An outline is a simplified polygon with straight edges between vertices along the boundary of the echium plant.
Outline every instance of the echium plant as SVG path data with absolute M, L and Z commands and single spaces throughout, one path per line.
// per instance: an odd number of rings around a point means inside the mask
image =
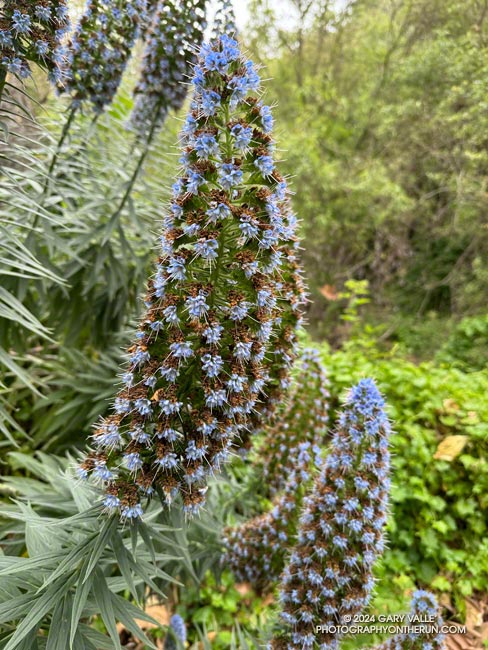
M 152 21 L 148 30 L 145 49 L 139 79 L 135 89 L 135 105 L 129 122 L 139 133 L 147 136 L 164 122 L 169 111 L 181 109 L 187 95 L 192 68 L 195 61 L 198 48 L 202 42 L 206 25 L 205 20 L 206 0 L 159 0 L 152 16 Z
M 174 198 L 164 222 L 160 257 L 146 297 L 146 311 L 130 353 L 129 368 L 122 378 L 125 384 L 115 400 L 112 414 L 97 425 L 94 437 L 95 448 L 80 466 L 82 475 L 90 474 L 102 482 L 107 510 L 118 510 L 125 519 L 142 515 L 142 501 L 156 491 L 168 502 L 181 493 L 185 510 L 192 513 L 204 502 L 207 477 L 227 459 L 232 448 L 240 446 L 239 434 L 244 431 L 251 413 L 264 407 L 271 366 L 288 372 L 294 357 L 301 301 L 286 278 L 300 275 L 289 265 L 297 244 L 293 221 L 288 220 L 286 184 L 274 165 L 269 108 L 258 98 L 259 78 L 251 62 L 242 58 L 236 41 L 225 36 L 203 48 L 193 79 L 195 94 L 183 132 L 183 168 L 174 188 Z
M 31 73 L 29 62 L 33 62 L 48 70 L 50 80 L 54 82 L 62 82 L 61 68 L 65 57 L 65 52 L 62 41 L 69 28 L 69 18 L 66 0 L 5 0 L 1 3 L 0 12 L 0 74 L 6 71 L 20 78 L 27 78 Z
M 434 595 L 426 590 L 416 590 L 412 596 L 409 616 L 401 623 L 409 630 L 391 637 L 378 646 L 374 650 L 441 650 L 444 646 L 444 635 L 441 630 L 443 623 L 439 606 Z
M 226 529 L 224 533 L 224 545 L 226 549 L 224 564 L 232 570 L 238 580 L 250 582 L 257 591 L 272 587 L 283 569 L 286 553 L 294 539 L 300 509 L 305 491 L 310 482 L 314 468 L 320 466 L 320 447 L 327 433 L 328 413 L 328 383 L 316 350 L 305 350 L 300 357 L 300 371 L 297 376 L 297 387 L 292 395 L 290 403 L 275 425 L 267 428 L 258 455 L 262 462 L 257 469 L 264 483 L 275 497 L 270 511 L 255 517 L 238 526 Z
M 74 108 L 86 102 L 91 104 L 97 113 L 103 111 L 104 107 L 112 102 L 118 88 L 138 34 L 141 21 L 145 18 L 147 7 L 147 0 L 88 0 L 85 10 L 76 26 L 68 47 L 69 51 L 66 73 L 66 83 L 59 89 L 70 94 Z
M 273 639 L 268 648 L 274 650 L 300 650 L 312 648 L 330 650 L 338 647 L 341 633 L 315 631 L 317 625 L 332 626 L 335 631 L 339 622 L 345 625 L 367 606 L 371 598 L 374 582 L 372 570 L 375 561 L 383 552 L 385 543 L 384 536 L 390 480 L 389 475 L 390 460 L 389 447 L 390 424 L 384 410 L 384 402 L 373 381 L 365 378 L 352 388 L 344 411 L 341 415 L 323 469 L 315 481 L 312 492 L 304 498 L 304 507 L 299 521 L 297 542 L 292 550 L 280 583 L 281 618 L 285 629 Z

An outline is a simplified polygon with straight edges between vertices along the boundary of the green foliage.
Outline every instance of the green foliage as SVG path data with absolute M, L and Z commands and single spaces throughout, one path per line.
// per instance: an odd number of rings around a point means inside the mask
M 244 627 L 248 633 L 259 636 L 266 618 L 266 604 L 252 590 L 247 584 L 236 585 L 233 576 L 229 571 L 225 571 L 218 582 L 210 572 L 206 575 L 203 583 L 198 587 L 191 587 L 182 591 L 180 609 L 184 618 L 192 621 L 195 630 L 195 624 L 206 627 L 207 634 L 212 640 L 212 650 L 227 650 L 230 646 L 232 637 L 234 633 L 233 628 L 236 623 Z M 195 636 L 189 640 L 195 640 L 199 637 Z
M 488 76 L 488 23 L 483 3 L 473 0 L 366 0 L 340 3 L 340 11 L 326 2 L 280 4 L 280 12 L 292 11 L 299 16 L 295 24 L 279 25 L 267 2 L 256 0 L 249 39 L 254 55 L 269 67 L 268 94 L 277 102 L 276 119 L 282 130 L 280 144 L 286 152 L 284 164 L 300 189 L 294 198 L 294 207 L 301 218 L 305 241 L 304 260 L 314 300 L 309 316 L 315 331 L 332 340 L 331 324 L 337 326 L 338 311 L 327 304 L 318 289 L 326 284 L 339 289 L 348 278 L 367 279 L 373 292 L 370 312 L 377 321 L 388 322 L 390 338 L 401 332 L 403 319 L 413 313 L 418 319 L 431 310 L 445 317 L 486 312 L 487 290 L 488 231 L 486 227 L 487 103 L 485 90 Z M 435 342 L 438 347 L 444 338 L 442 326 Z M 261 43 L 271 43 L 269 52 Z
M 5 483 L 20 500 L 15 504 L 3 506 L 0 511 L 0 539 L 7 554 L 0 558 L 0 647 L 6 650 L 26 648 L 121 648 L 115 622 L 120 621 L 152 647 L 156 646 L 142 633 L 134 618 L 156 622 L 136 605 L 144 602 L 146 584 L 156 592 L 160 591 L 154 580 L 174 581 L 158 564 L 179 558 L 178 544 L 164 534 L 175 529 L 163 524 L 141 524 L 121 530 L 113 518 L 100 518 L 100 509 L 91 507 L 94 497 L 93 488 L 78 483 L 64 461 L 42 454 L 37 458 L 16 453 L 12 456 L 15 466 L 30 473 L 31 478 L 11 477 Z M 95 614 L 99 614 L 108 636 L 87 625 Z M 156 553 L 155 547 L 160 542 L 166 551 Z M 51 624 L 51 620 L 57 623 L 62 617 L 63 625 Z
M 461 320 L 454 328 L 446 342 L 436 355 L 436 359 L 442 363 L 451 363 L 464 369 L 471 370 L 479 370 L 488 367 L 488 315 L 480 315 L 482 316 L 468 317 Z
M 2 379 L 0 386 L 0 429 L 4 436 L 3 447 L 28 443 L 29 447 L 59 450 L 83 442 L 94 419 L 106 409 L 107 386 L 115 377 L 113 361 L 120 356 L 119 350 L 125 342 L 124 330 L 138 310 L 139 297 L 145 286 L 161 201 L 166 199 L 174 162 L 166 156 L 168 142 L 175 140 L 176 122 L 168 120 L 168 131 L 154 142 L 149 153 L 136 147 L 123 126 L 131 103 L 123 95 L 107 114 L 92 122 L 80 115 L 70 114 L 62 117 L 69 130 L 62 133 L 58 142 L 59 106 L 50 105 L 42 112 L 24 92 L 11 89 L 9 100 L 2 103 L 1 112 L 7 121 L 6 146 L 1 149 L 2 165 L 0 176 L 0 239 L 2 288 L 0 292 L 0 363 Z M 143 160 L 145 174 L 136 175 Z M 168 180 L 161 184 L 160 173 Z

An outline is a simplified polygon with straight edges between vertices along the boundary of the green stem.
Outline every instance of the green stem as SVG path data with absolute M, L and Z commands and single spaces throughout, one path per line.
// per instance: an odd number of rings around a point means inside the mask
M 40 218 L 40 212 L 43 207 L 45 198 L 47 197 L 51 179 L 63 145 L 68 135 L 71 126 L 74 120 L 78 108 L 71 106 L 68 118 L 65 123 L 58 142 L 56 148 L 55 152 L 51 160 L 43 187 L 39 205 L 29 233 L 27 237 L 27 242 L 29 242 L 32 234 L 37 226 Z
M 144 144 L 144 148 L 130 180 L 120 203 L 116 210 L 112 215 L 109 221 L 111 223 L 120 215 L 128 200 L 132 192 L 134 186 L 144 162 L 149 152 L 152 141 L 159 119 L 160 110 L 158 109 L 152 122 L 150 130 Z
M 0 67 L 0 102 L 1 104 L 3 92 L 6 84 L 7 71 L 5 67 Z
M 43 198 L 45 196 L 49 187 L 49 184 L 60 154 L 63 145 L 69 133 L 69 131 L 74 120 L 78 108 L 72 106 L 70 110 L 68 118 L 65 123 L 62 130 L 60 138 L 57 144 L 56 149 L 48 169 L 47 176 L 44 184 L 42 196 Z

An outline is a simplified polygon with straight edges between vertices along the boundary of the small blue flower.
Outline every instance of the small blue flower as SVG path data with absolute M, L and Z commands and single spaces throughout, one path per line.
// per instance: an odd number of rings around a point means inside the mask
M 195 141 L 195 150 L 199 158 L 208 160 L 211 157 L 216 157 L 219 153 L 219 145 L 214 135 L 204 133 L 199 135 Z
M 272 174 L 274 170 L 274 165 L 272 157 L 268 155 L 260 155 L 254 162 L 254 164 L 257 168 L 264 176 L 268 176 Z
M 126 454 L 124 456 L 124 460 L 129 471 L 135 471 L 139 470 L 142 466 L 143 462 L 140 456 L 136 451 L 132 453 Z
M 251 143 L 252 139 L 252 127 L 244 126 L 240 124 L 236 124 L 231 130 L 231 132 L 235 139 L 234 143 L 237 149 L 243 151 L 247 149 Z
M 161 468 L 166 469 L 170 469 L 174 468 L 178 466 L 178 459 L 175 453 L 170 452 L 163 456 L 164 457 L 159 458 L 155 461 Z
M 139 503 L 133 506 L 124 506 L 121 510 L 121 514 L 122 518 L 127 519 L 137 519 L 143 516 L 143 510 L 141 504 Z
M 219 169 L 219 181 L 222 186 L 225 190 L 229 190 L 233 187 L 237 185 L 242 181 L 243 173 L 241 169 L 235 165 L 231 163 L 223 163 Z
M 208 117 L 214 115 L 217 109 L 221 104 L 221 96 L 216 92 L 211 90 L 209 91 L 203 91 L 201 99 L 201 109 L 203 114 Z
M 208 377 L 215 377 L 219 375 L 224 366 L 224 362 L 222 358 L 218 355 L 213 356 L 210 354 L 206 354 L 202 356 L 202 368 Z
M 218 250 L 219 246 L 218 242 L 214 239 L 209 239 L 207 240 L 201 240 L 195 243 L 195 250 L 196 254 L 207 260 L 213 260 L 217 259 L 218 255 Z
M 239 321 L 244 319 L 247 315 L 251 306 L 251 304 L 245 301 L 239 304 L 232 306 L 229 311 L 229 315 L 231 320 Z
M 206 301 L 206 296 L 201 292 L 196 296 L 191 296 L 186 299 L 185 304 L 191 318 L 199 319 L 205 316 L 209 308 L 209 307 Z
M 12 24 L 12 29 L 18 33 L 25 34 L 29 33 L 31 28 L 31 19 L 29 15 L 20 11 L 19 9 L 14 10 L 11 18 Z
M 206 338 L 207 343 L 212 344 L 217 344 L 221 339 L 222 333 L 224 329 L 220 324 L 216 324 L 206 328 L 203 332 L 203 336 Z
M 108 508 L 110 510 L 114 510 L 119 508 L 121 504 L 120 499 L 115 495 L 107 495 L 104 500 L 103 503 L 104 507 Z
M 179 359 L 186 359 L 190 357 L 194 354 L 190 343 L 185 341 L 186 342 L 177 342 L 170 344 L 169 348 L 173 355 L 175 357 Z
M 216 223 L 220 220 L 223 220 L 231 215 L 231 211 L 228 206 L 222 203 L 214 204 L 206 211 L 206 215 L 207 215 L 211 223 Z

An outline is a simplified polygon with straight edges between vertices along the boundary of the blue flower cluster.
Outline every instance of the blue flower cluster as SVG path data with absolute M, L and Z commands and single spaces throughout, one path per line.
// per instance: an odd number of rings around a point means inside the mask
M 434 623 L 427 623 L 423 624 L 427 631 L 417 632 L 415 629 L 415 623 L 409 626 L 413 629 L 408 633 L 395 635 L 376 647 L 375 650 L 442 650 L 444 647 L 444 635 L 439 631 L 435 631 L 435 628 L 439 629 L 443 626 L 443 621 L 439 610 L 439 606 L 434 595 L 428 591 L 422 590 L 418 590 L 413 593 L 410 605 L 410 620 L 416 620 L 412 617 L 421 617 L 421 620 L 432 619 Z
M 34 62 L 48 71 L 49 79 L 54 83 L 62 82 L 62 70 L 66 53 L 62 41 L 69 28 L 70 24 L 66 0 L 4 0 L 0 9 L 0 67 L 6 69 L 10 73 L 20 78 L 27 78 L 31 73 L 29 62 Z
M 267 428 L 263 442 L 258 451 L 260 461 L 258 469 L 264 483 L 275 496 L 271 510 L 250 520 L 239 526 L 227 529 L 224 534 L 224 544 L 226 551 L 223 559 L 226 566 L 230 567 L 239 581 L 249 581 L 258 592 L 273 586 L 272 582 L 278 578 L 284 566 L 286 551 L 293 543 L 304 492 L 310 483 L 315 468 L 321 466 L 320 450 L 327 432 L 329 393 L 327 389 L 328 382 L 316 350 L 306 350 L 301 355 L 296 388 L 287 407 L 275 425 Z
M 373 381 L 367 378 L 360 381 L 351 391 L 344 411 L 340 416 L 322 471 L 315 481 L 312 493 L 304 498 L 304 506 L 299 522 L 298 540 L 281 577 L 280 598 L 282 608 L 281 617 L 286 630 L 269 644 L 272 650 L 292 650 L 318 648 L 333 650 L 339 647 L 340 634 L 315 633 L 315 625 L 320 624 L 334 626 L 347 614 L 354 620 L 354 615 L 362 611 L 370 601 L 374 583 L 372 567 L 385 548 L 384 532 L 390 484 L 389 473 L 390 462 L 389 445 L 390 424 L 384 410 L 384 402 Z
M 187 95 L 192 68 L 196 59 L 196 53 L 203 39 L 203 34 L 206 26 L 205 19 L 206 0 L 159 0 L 152 16 L 152 21 L 148 29 L 144 54 L 139 79 L 134 92 L 136 101 L 130 121 L 130 125 L 141 134 L 146 135 L 163 124 L 169 111 L 181 109 Z
M 169 632 L 165 639 L 164 643 L 163 650 L 177 650 L 181 647 L 185 647 L 187 635 L 186 626 L 182 617 L 175 613 L 170 620 Z
M 212 38 L 218 38 L 221 34 L 232 35 L 235 37 L 237 35 L 237 31 L 234 8 L 232 0 L 220 0 L 220 1 L 215 14 L 212 33 Z
M 84 12 L 76 26 L 68 47 L 69 51 L 65 74 L 66 82 L 59 90 L 70 94 L 75 107 L 87 102 L 91 103 L 95 112 L 99 113 L 112 102 L 120 83 L 139 31 L 140 25 L 146 14 L 148 0 L 88 0 Z
M 272 155 L 273 142 L 269 133 L 269 111 L 258 98 L 259 79 L 249 62 L 241 57 L 236 41 L 224 36 L 210 45 L 203 46 L 193 79 L 195 94 L 183 132 L 182 172 L 173 187 L 174 197 L 164 221 L 160 255 L 154 276 L 150 280 L 145 313 L 130 352 L 129 367 L 123 376 L 124 386 L 114 401 L 113 414 L 99 423 L 94 434 L 95 447 L 80 467 L 81 476 L 92 475 L 103 483 L 106 509 L 119 511 L 123 519 L 141 516 L 143 502 L 156 491 L 169 502 L 180 494 L 186 513 L 195 513 L 205 500 L 207 479 L 239 445 L 252 413 L 268 407 L 268 387 L 275 376 L 284 384 L 295 354 L 296 330 L 302 307 L 295 285 L 301 278 L 295 259 L 296 246 L 295 221 L 289 218 L 284 180 L 275 168 L 272 174 L 263 174 L 254 163 L 261 155 Z M 237 144 L 238 125 L 251 135 L 245 148 Z M 241 225 L 250 222 L 255 223 L 258 229 L 252 237 L 242 231 Z M 209 116 L 206 99 L 212 93 L 219 98 Z M 237 87 L 247 92 L 237 97 L 232 92 Z

